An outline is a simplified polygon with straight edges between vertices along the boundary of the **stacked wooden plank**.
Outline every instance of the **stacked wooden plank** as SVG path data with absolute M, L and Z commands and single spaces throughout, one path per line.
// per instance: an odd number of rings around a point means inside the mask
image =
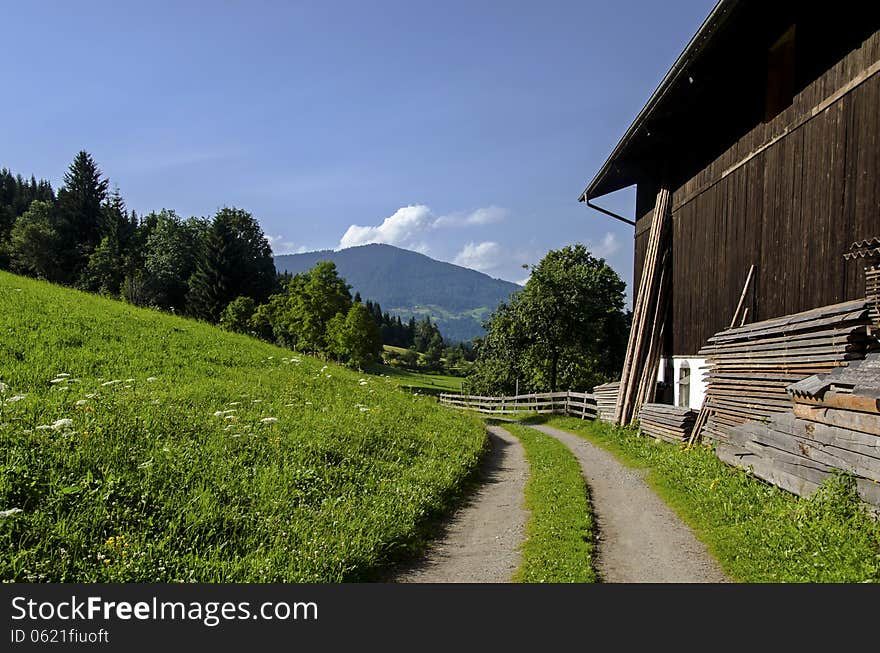
M 639 287 L 635 297 L 632 323 L 621 378 L 614 418 L 614 422 L 624 425 L 634 421 L 642 404 L 652 401 L 656 386 L 656 378 L 668 297 L 670 258 L 669 238 L 670 190 L 661 187 L 657 194 Z
M 829 372 L 849 361 L 863 358 L 871 341 L 866 328 L 869 323 L 869 311 L 865 300 L 856 300 L 725 330 L 713 336 L 699 354 L 707 359 L 707 390 L 703 410 L 697 425 L 700 436 L 725 441 L 729 430 L 746 422 L 764 420 L 776 414 L 792 410 L 792 402 L 786 391 L 786 387 L 811 375 Z
M 688 440 L 696 418 L 696 413 L 690 409 L 663 404 L 647 403 L 642 405 L 639 414 L 639 426 L 641 434 L 680 444 Z
M 864 501 L 880 507 L 880 354 L 869 354 L 866 358 L 826 375 L 812 376 L 790 387 L 794 411 L 775 416 L 766 423 L 748 423 L 729 430 L 727 441 L 716 446 L 717 455 L 726 462 L 751 469 L 756 475 L 799 495 L 810 495 L 833 470 L 843 470 L 855 476 L 856 486 Z
M 620 383 L 619 381 L 596 386 L 593 390 L 596 399 L 598 418 L 603 421 L 613 423 Z

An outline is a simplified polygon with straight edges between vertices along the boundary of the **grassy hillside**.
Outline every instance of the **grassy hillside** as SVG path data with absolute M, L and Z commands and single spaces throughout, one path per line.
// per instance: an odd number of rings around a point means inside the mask
M 447 508 L 457 489 L 476 464 L 486 436 L 480 423 L 397 389 L 391 379 L 365 377 L 258 341 L 193 322 L 0 272 L 0 577 L 3 581 L 338 581 L 364 578 L 398 554 L 418 544 L 425 519 Z

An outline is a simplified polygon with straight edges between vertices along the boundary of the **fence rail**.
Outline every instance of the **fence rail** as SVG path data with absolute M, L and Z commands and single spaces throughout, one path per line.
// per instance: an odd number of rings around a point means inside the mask
M 494 396 L 466 395 L 447 393 L 440 393 L 440 403 L 449 406 L 465 410 L 470 410 L 486 414 L 514 414 L 527 412 L 546 413 L 556 413 L 588 419 L 593 419 L 597 417 L 596 395 L 569 391 L 561 392 L 524 394 L 509 396 Z

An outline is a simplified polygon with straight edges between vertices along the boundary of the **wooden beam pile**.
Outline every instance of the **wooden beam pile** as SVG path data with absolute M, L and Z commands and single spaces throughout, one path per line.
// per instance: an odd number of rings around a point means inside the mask
M 619 391 L 620 381 L 597 386 L 593 389 L 593 393 L 596 399 L 598 418 L 604 422 L 614 422 L 615 410 Z
M 633 423 L 641 405 L 653 399 L 660 356 L 661 340 L 666 309 L 669 269 L 668 228 L 670 208 L 670 191 L 666 188 L 661 188 L 657 195 L 638 291 L 636 295 L 632 323 L 620 384 L 614 419 L 616 423 L 623 425 Z
M 639 414 L 639 422 L 640 432 L 644 435 L 662 439 L 671 442 L 680 444 L 688 440 L 696 418 L 696 413 L 690 409 L 663 404 L 646 403 L 642 405 Z
M 866 502 L 880 507 L 880 383 L 880 354 L 875 354 L 825 375 L 812 376 L 787 388 L 793 400 L 793 411 L 775 416 L 765 424 L 749 423 L 729 430 L 728 440 L 715 448 L 718 456 L 726 462 L 751 469 L 756 475 L 799 495 L 810 495 L 834 469 L 847 471 L 855 477 L 857 489 Z
M 751 469 L 756 476 L 801 496 L 808 496 L 836 469 L 850 471 L 855 477 L 858 490 L 864 501 L 880 506 L 880 436 L 800 419 L 788 412 L 774 417 L 765 424 L 749 423 L 729 430 L 729 441 L 716 445 L 716 453 L 721 460 L 733 465 Z
M 708 366 L 706 399 L 697 424 L 700 436 L 725 441 L 729 429 L 750 421 L 759 421 L 792 409 L 792 402 L 786 391 L 786 387 L 811 375 L 826 373 L 850 361 L 864 358 L 870 340 L 866 327 L 869 322 L 869 312 L 865 300 L 856 300 L 730 329 L 714 335 L 698 355 L 706 357 Z

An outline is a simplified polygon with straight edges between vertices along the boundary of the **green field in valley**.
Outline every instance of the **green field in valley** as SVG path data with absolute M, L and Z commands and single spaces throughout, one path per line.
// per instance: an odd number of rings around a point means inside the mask
M 0 579 L 7 581 L 217 582 L 330 582 L 368 578 L 400 556 L 421 546 L 426 523 L 448 508 L 477 463 L 485 443 L 484 427 L 477 419 L 438 407 L 435 400 L 400 391 L 400 379 L 365 375 L 200 323 L 0 272 Z
M 368 368 L 367 372 L 374 375 L 388 377 L 399 385 L 411 389 L 423 389 L 433 394 L 437 394 L 441 392 L 461 392 L 463 377 L 448 375 L 432 372 L 411 370 L 384 364 L 374 364 Z M 383 348 L 387 351 L 393 351 L 402 355 L 407 349 L 386 345 Z

